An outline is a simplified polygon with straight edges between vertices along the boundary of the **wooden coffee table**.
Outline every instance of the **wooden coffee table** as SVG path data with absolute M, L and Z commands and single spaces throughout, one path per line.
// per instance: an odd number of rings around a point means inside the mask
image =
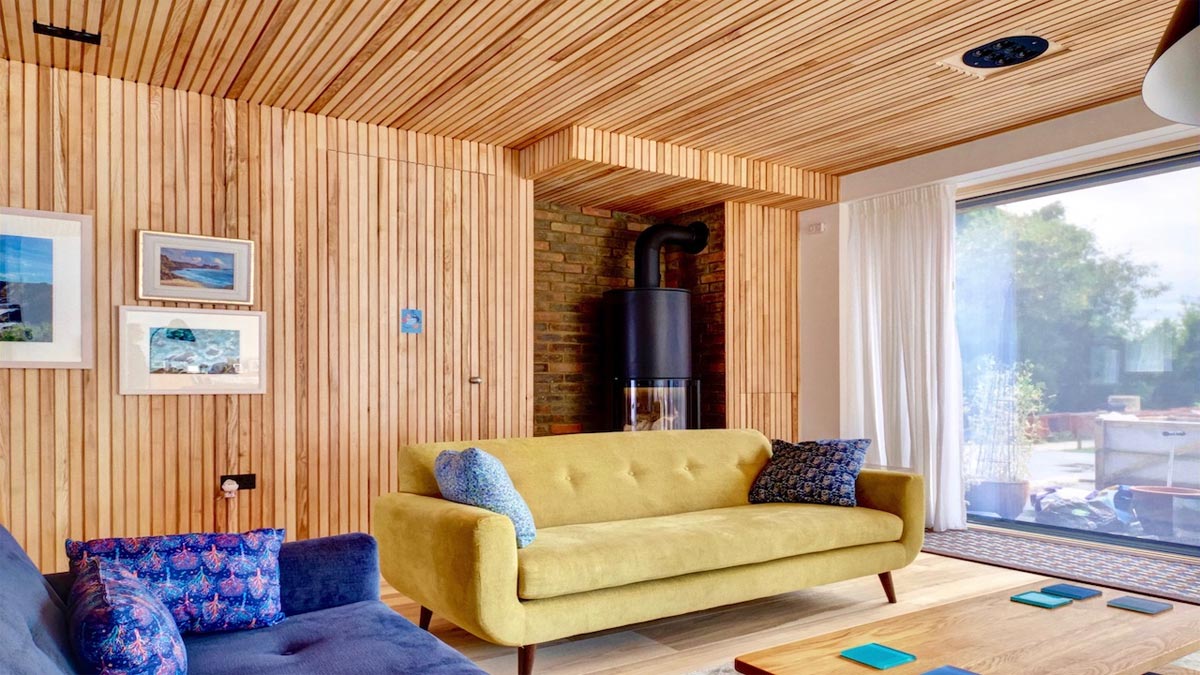
M 873 641 L 917 655 L 915 662 L 886 670 L 889 675 L 919 674 L 943 665 L 952 665 L 985 675 L 1038 674 L 1138 675 L 1200 649 L 1200 607 L 1173 601 L 1174 608 L 1155 617 L 1105 606 L 1106 601 L 1129 593 L 1102 588 L 1105 595 L 1051 610 L 1011 602 L 1011 595 L 1060 582 L 1052 578 L 1006 590 L 918 611 L 740 656 L 735 661 L 736 671 L 750 675 L 833 675 L 842 673 L 864 675 L 879 671 L 838 656 L 842 650 Z

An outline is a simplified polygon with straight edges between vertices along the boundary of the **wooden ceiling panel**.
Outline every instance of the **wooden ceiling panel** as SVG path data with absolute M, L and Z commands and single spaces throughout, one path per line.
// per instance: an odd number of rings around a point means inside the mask
M 0 57 L 522 149 L 561 129 L 578 125 L 644 139 L 840 175 L 1135 95 L 1176 0 L 1015 0 L 1003 3 L 951 0 L 327 0 L 0 0 Z M 1019 30 L 1035 32 L 1064 45 L 1067 51 L 982 80 L 946 70 L 935 62 L 960 48 Z M 103 33 L 99 47 L 34 36 L 30 25 L 36 20 Z
M 514 142 L 521 147 L 543 135 L 548 129 L 569 121 L 599 128 L 614 128 L 612 123 L 600 124 L 604 111 L 615 109 L 624 111 L 621 132 L 655 138 L 627 122 L 652 113 L 655 108 L 665 108 L 689 117 L 699 109 L 695 102 L 727 75 L 740 80 L 739 65 L 744 58 L 757 59 L 762 51 L 774 55 L 769 61 L 773 70 L 795 34 L 798 18 L 810 11 L 820 11 L 823 5 L 840 4 L 830 0 L 822 3 L 741 3 L 755 9 L 728 17 L 714 26 L 703 24 L 693 29 L 688 20 L 695 17 L 688 11 L 671 24 L 654 26 L 644 34 L 624 34 L 618 40 L 599 46 L 596 52 L 612 50 L 619 54 L 642 49 L 641 45 L 647 42 L 658 45 L 661 53 L 631 62 L 618 61 L 615 66 L 628 74 L 628 79 L 618 80 L 582 97 L 555 95 L 542 112 L 547 121 Z M 607 83 L 615 64 L 598 59 L 596 65 L 584 65 L 588 74 Z M 525 114 L 523 107 L 514 107 L 508 116 L 491 122 L 497 126 L 510 124 Z M 541 86 L 531 94 L 542 98 L 555 89 Z M 763 29 L 778 29 L 768 40 L 763 37 Z M 683 139 L 661 136 L 659 140 L 683 143 Z M 674 40 L 676 34 L 687 35 L 689 40 Z M 673 85 L 665 88 L 659 84 L 665 80 Z M 568 82 L 573 76 L 568 72 L 562 79 Z M 735 154 L 745 154 L 735 150 L 724 149 Z
M 461 11 L 449 21 L 443 21 L 425 34 L 424 39 L 413 47 L 419 57 L 403 62 L 401 68 L 393 70 L 385 80 L 384 92 L 392 94 L 381 97 L 371 105 L 351 109 L 350 114 L 376 120 L 382 124 L 404 128 L 403 124 L 428 106 L 430 101 L 443 105 L 447 103 L 443 99 L 448 93 L 468 89 L 490 66 L 493 60 L 500 60 L 505 53 L 519 47 L 526 39 L 523 35 L 531 31 L 552 12 L 561 11 L 566 0 L 524 0 L 515 3 L 511 14 L 495 14 L 486 10 L 488 6 L 468 1 Z
M 582 127 L 572 126 L 550 135 L 521 151 L 521 175 L 535 181 L 535 196 L 540 199 L 655 215 L 669 215 L 693 210 L 720 201 L 736 201 L 797 210 L 834 203 L 838 200 L 839 178 L 793 167 Z
M 731 115 L 726 106 L 684 118 L 676 116 L 657 123 L 645 133 L 652 138 L 687 124 L 690 131 L 677 142 L 693 142 L 702 137 L 706 147 L 717 149 L 735 144 L 745 154 L 783 161 L 804 151 L 808 167 L 843 173 L 849 169 L 836 164 L 847 140 L 858 139 L 879 143 L 884 136 L 908 142 L 929 143 L 929 135 L 896 134 L 897 124 L 933 126 L 950 134 L 950 140 L 932 140 L 937 147 L 1025 123 L 1032 116 L 1043 119 L 1082 107 L 1112 100 L 1114 94 L 1101 92 L 1092 73 L 1104 73 L 1103 79 L 1119 87 L 1117 98 L 1136 94 L 1145 65 L 1139 40 L 1121 40 L 1129 35 L 1153 35 L 1159 28 L 1155 20 L 1136 21 L 1125 12 L 1116 12 L 1113 23 L 1092 34 L 1110 45 L 1104 52 L 1081 46 L 1029 66 L 1039 77 L 1030 79 L 1028 69 L 1001 73 L 983 81 L 942 69 L 930 71 L 923 64 L 887 73 L 896 78 L 892 84 L 880 84 L 878 71 L 860 67 L 843 68 L 836 62 L 820 69 L 804 86 L 786 97 L 771 96 L 769 92 L 741 91 L 729 100 L 743 102 L 742 110 Z M 757 141 L 748 141 L 748 135 L 764 126 L 778 133 L 759 135 Z M 837 146 L 827 154 L 819 154 L 820 141 Z M 850 114 L 829 114 L 840 107 Z M 883 156 L 876 163 L 893 160 Z
M 506 141 L 512 145 L 523 146 L 579 118 L 580 111 L 631 95 L 638 99 L 656 94 L 643 84 L 653 73 L 671 70 L 678 74 L 686 71 L 675 67 L 687 56 L 736 40 L 741 34 L 740 26 L 788 3 L 782 1 L 729 3 L 723 0 L 696 0 L 686 4 L 673 6 L 650 21 L 643 22 L 554 63 L 554 70 L 536 78 L 522 78 L 516 90 L 489 86 L 496 75 L 503 75 L 507 69 L 503 66 L 492 69 L 487 80 L 480 82 L 480 90 L 500 93 L 500 98 L 472 98 L 470 92 L 459 92 L 453 103 L 479 109 L 467 124 L 447 125 L 442 132 L 450 135 L 488 135 L 503 129 L 505 134 L 522 127 L 521 136 L 513 135 Z M 532 102 L 536 102 L 536 117 L 530 116 Z
M 563 63 L 581 53 L 591 38 L 605 40 L 626 30 L 632 30 L 662 18 L 679 2 L 661 0 L 629 6 L 599 3 L 596 10 L 581 14 L 558 12 L 514 43 L 502 55 L 507 65 L 500 64 L 485 71 L 477 69 L 470 75 L 475 86 L 448 92 L 450 96 L 443 104 L 448 109 L 441 116 L 446 134 L 468 137 L 477 132 L 482 121 L 492 125 L 504 124 L 502 117 L 510 114 L 530 101 L 538 101 L 540 119 L 551 119 L 547 113 L 556 102 L 553 92 L 563 77 L 583 78 L 590 76 Z M 579 35 L 563 47 L 559 41 L 543 39 L 549 35 Z M 411 111 L 405 110 L 401 117 L 383 118 L 380 123 L 403 123 Z
M 400 26 L 390 29 L 396 22 L 390 22 L 372 38 L 371 43 L 380 42 L 382 47 L 360 68 L 354 69 L 353 64 L 344 68 L 331 86 L 320 92 L 308 109 L 325 110 L 330 115 L 365 119 L 362 109 L 374 106 L 386 106 L 389 91 L 394 99 L 407 98 L 409 84 L 407 80 L 422 62 L 432 40 L 445 31 L 440 28 L 452 21 L 452 17 L 469 10 L 469 3 L 432 0 L 413 8 L 412 14 L 402 14 Z

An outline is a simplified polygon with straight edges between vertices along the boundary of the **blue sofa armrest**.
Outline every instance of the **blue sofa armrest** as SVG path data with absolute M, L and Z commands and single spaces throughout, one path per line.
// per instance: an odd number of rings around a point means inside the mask
M 378 600 L 380 596 L 380 578 L 377 543 L 372 536 L 360 532 L 285 543 L 279 552 L 281 604 L 285 615 L 295 615 L 367 600 Z

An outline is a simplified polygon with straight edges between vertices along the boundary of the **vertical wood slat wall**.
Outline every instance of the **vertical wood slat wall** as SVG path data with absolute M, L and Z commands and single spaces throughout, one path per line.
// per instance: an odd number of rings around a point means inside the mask
M 520 178 L 515 151 L 55 69 L 0 60 L 0 205 L 93 214 L 96 228 L 97 361 L 94 370 L 0 369 L 0 518 L 44 570 L 64 569 L 63 539 L 280 526 L 294 539 L 369 528 L 369 505 L 374 496 L 394 488 L 394 452 L 403 443 L 532 434 L 532 182 Z M 136 301 L 136 230 L 142 229 L 254 239 L 259 255 L 254 309 L 268 312 L 269 393 L 259 396 L 117 396 L 117 305 L 173 305 Z M 219 474 L 257 472 L 259 488 L 228 503 L 218 495 Z M 400 308 L 423 308 L 426 332 L 410 336 L 399 333 Z
M 800 225 L 798 212 L 738 202 L 725 202 L 726 284 L 726 413 L 728 426 L 756 428 L 772 439 L 800 440 L 800 395 L 799 336 L 800 290 L 799 285 Z

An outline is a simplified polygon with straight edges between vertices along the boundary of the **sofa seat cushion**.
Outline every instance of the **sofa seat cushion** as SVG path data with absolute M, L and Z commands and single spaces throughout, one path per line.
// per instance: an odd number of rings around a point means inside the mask
M 432 675 L 485 674 L 465 657 L 378 601 L 363 601 L 289 617 L 276 625 L 255 630 L 208 634 L 191 634 L 184 637 L 188 652 L 189 671 L 192 675 L 223 674 L 319 673 L 325 675 L 365 675 L 377 673 L 420 673 Z
M 631 520 L 559 526 L 540 530 L 537 541 L 518 552 L 518 596 L 524 600 L 541 599 L 712 570 L 774 560 L 820 551 L 899 540 L 903 527 L 900 517 L 870 508 L 806 504 L 755 504 Z

